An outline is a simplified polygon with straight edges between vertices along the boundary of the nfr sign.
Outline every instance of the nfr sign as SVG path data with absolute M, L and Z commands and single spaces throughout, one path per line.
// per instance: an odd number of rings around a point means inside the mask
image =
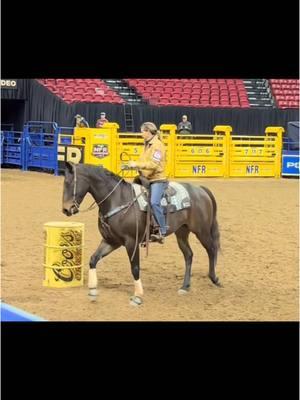
M 194 174 L 205 174 L 206 172 L 206 166 L 204 165 L 197 165 L 192 167 L 193 173 Z
M 247 165 L 246 168 L 246 173 L 249 174 L 259 174 L 259 166 L 257 165 Z
M 84 163 L 84 150 L 85 146 L 76 145 L 58 145 L 58 157 L 57 155 L 58 160 L 59 170 L 64 170 L 65 168 L 65 163 L 66 161 L 76 163 L 76 164 L 80 163 Z

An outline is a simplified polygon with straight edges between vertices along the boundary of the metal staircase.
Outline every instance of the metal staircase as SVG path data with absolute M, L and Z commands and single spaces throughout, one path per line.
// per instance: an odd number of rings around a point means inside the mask
M 108 86 L 113 90 L 119 94 L 119 96 L 123 98 L 126 102 L 128 104 L 136 105 L 141 104 L 145 104 L 145 102 L 141 96 L 137 94 L 138 93 L 123 80 L 121 79 L 103 79 Z
M 272 95 L 271 90 L 269 86 L 268 80 L 264 79 L 244 79 L 244 83 L 247 93 L 249 101 L 250 107 L 272 108 L 276 107 L 276 103 Z

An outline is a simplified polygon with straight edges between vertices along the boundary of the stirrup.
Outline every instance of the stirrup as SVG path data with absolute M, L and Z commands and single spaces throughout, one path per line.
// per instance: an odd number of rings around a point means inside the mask
M 161 244 L 163 244 L 165 240 L 165 236 L 161 234 L 151 234 L 150 239 L 151 242 L 157 242 Z

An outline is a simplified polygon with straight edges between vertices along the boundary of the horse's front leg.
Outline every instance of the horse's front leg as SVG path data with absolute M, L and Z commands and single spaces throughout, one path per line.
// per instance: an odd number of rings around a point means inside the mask
M 97 249 L 91 257 L 90 260 L 89 267 L 90 265 L 88 280 L 89 294 L 91 301 L 95 301 L 96 300 L 97 292 L 97 281 L 96 266 L 100 259 L 101 259 L 108 255 L 113 251 L 120 247 L 120 245 L 115 244 L 111 244 L 107 242 L 103 239 Z
M 143 301 L 142 299 L 143 293 L 144 295 L 142 284 L 140 277 L 140 261 L 139 246 L 137 243 L 137 247 L 134 240 L 131 240 L 126 243 L 126 248 L 127 252 L 130 262 L 131 266 L 131 270 L 134 280 L 134 294 L 135 295 L 130 298 L 130 304 L 133 305 L 141 305 Z

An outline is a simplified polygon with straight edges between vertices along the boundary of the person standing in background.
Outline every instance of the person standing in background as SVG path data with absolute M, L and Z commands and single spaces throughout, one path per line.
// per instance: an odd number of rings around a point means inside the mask
M 182 121 L 178 124 L 177 131 L 177 133 L 182 134 L 191 134 L 192 132 L 192 124 L 187 120 L 187 116 L 185 115 L 182 116 Z
M 106 115 L 105 112 L 101 112 L 100 117 L 97 121 L 96 124 L 96 128 L 102 128 L 102 127 L 104 124 L 110 122 L 106 119 Z

